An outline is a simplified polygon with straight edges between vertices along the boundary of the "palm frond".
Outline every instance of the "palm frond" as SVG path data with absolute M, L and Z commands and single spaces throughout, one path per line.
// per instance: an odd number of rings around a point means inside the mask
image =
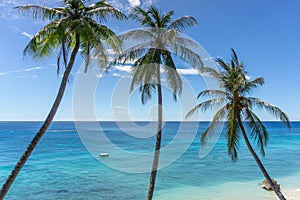
M 200 72 L 203 74 L 216 79 L 217 80 L 221 83 L 222 81 L 222 73 L 219 71 L 213 68 L 206 67 L 202 67 L 204 68 L 200 69 Z
M 264 83 L 264 79 L 261 77 L 255 79 L 254 80 L 248 81 L 247 80 L 246 84 L 242 87 L 241 92 L 242 93 L 248 94 L 252 92 L 252 90 L 258 88 L 258 87 L 263 85 Z
M 203 91 L 202 91 L 198 94 L 197 99 L 201 98 L 199 97 L 210 96 L 219 97 L 223 98 L 227 98 L 231 95 L 230 94 L 222 90 L 205 90 Z
M 264 109 L 270 113 L 268 114 L 270 114 L 275 117 L 279 119 L 289 128 L 290 128 L 290 124 L 288 116 L 279 108 L 263 100 L 257 98 L 251 97 L 246 98 L 250 101 L 251 105 L 256 107 L 259 108 Z
M 261 151 L 262 156 L 265 156 L 265 152 L 264 148 L 266 145 L 269 138 L 269 134 L 265 126 L 264 125 L 255 113 L 248 108 L 246 108 L 243 112 L 247 121 L 249 124 L 249 125 L 251 136 L 260 148 L 260 153 Z
M 57 57 L 57 75 L 59 75 L 60 71 L 61 56 L 63 59 L 63 64 L 66 69 L 68 61 L 67 59 L 68 59 L 69 48 L 67 48 L 68 42 L 70 42 L 66 39 L 68 38 L 63 38 L 61 43 L 61 47 Z
M 221 123 L 221 121 L 225 119 L 227 112 L 227 104 L 217 111 L 213 118 L 208 127 L 203 133 L 201 136 L 200 142 L 201 148 L 202 150 L 205 145 L 208 139 L 211 135 L 215 133 L 216 128 L 219 123 Z
M 163 14 L 160 14 L 160 12 L 157 7 L 156 7 L 152 5 L 153 6 L 150 6 L 147 10 L 148 15 L 152 16 L 152 17 L 155 22 L 155 26 L 153 27 L 160 28 L 165 28 L 163 24 L 162 25 Z
M 163 15 L 161 21 L 161 25 L 162 23 L 161 27 L 165 28 L 167 25 L 168 24 L 170 23 L 171 19 L 171 18 L 174 14 L 174 10 L 169 11 L 168 13 Z
M 178 19 L 173 21 L 167 28 L 168 29 L 174 29 L 178 31 L 182 31 L 187 28 L 190 27 L 191 27 L 198 24 L 195 18 L 194 18 L 190 16 L 184 16 Z
M 117 55 L 117 56 L 111 64 L 112 65 L 116 65 L 114 64 L 120 63 L 125 64 L 126 62 L 133 61 L 138 58 L 143 57 L 145 54 L 149 49 L 150 44 L 148 43 L 141 43 L 143 44 L 138 44 L 123 51 L 121 54 Z
M 164 64 L 164 70 L 166 74 L 169 87 L 172 89 L 173 95 L 175 102 L 177 99 L 177 94 L 179 94 L 179 96 L 182 92 L 182 81 L 176 69 L 176 67 L 171 55 L 171 53 L 167 51 L 162 52 L 162 56 Z
M 98 18 L 101 21 L 106 21 L 110 18 L 113 18 L 119 20 L 123 20 L 127 19 L 127 17 L 123 12 L 116 8 L 115 8 L 106 2 L 104 1 L 100 1 L 87 7 L 86 10 L 85 15 L 91 18 L 94 17 Z
M 228 119 L 226 128 L 227 128 L 226 134 L 228 141 L 227 145 L 228 149 L 228 155 L 231 156 L 232 161 L 237 161 L 238 157 L 237 152 L 239 148 L 239 137 L 240 129 L 237 117 L 241 114 L 238 112 L 240 111 L 236 110 L 236 106 L 234 102 L 233 105 L 230 105 L 230 109 L 228 113 L 227 119 Z
M 141 84 L 140 88 L 141 96 L 141 100 L 143 105 L 146 104 L 147 101 L 152 98 L 152 92 L 153 94 L 156 89 L 156 84 L 152 83 L 148 83 L 150 84 Z
M 223 68 L 226 72 L 230 72 L 231 70 L 229 66 L 225 63 L 226 62 L 219 58 L 216 59 L 217 64 Z
M 65 36 L 61 33 L 59 26 L 64 26 L 61 24 L 64 24 L 64 20 L 56 20 L 43 27 L 40 31 L 36 33 L 34 37 L 32 38 L 24 49 L 23 52 L 24 56 L 29 55 L 30 55 L 34 58 L 41 58 L 49 56 L 51 56 L 56 48 L 59 46 L 60 42 L 61 42 L 65 40 Z
M 152 63 L 153 64 L 147 64 L 137 65 L 133 70 L 133 78 L 131 83 L 130 92 L 132 92 L 135 86 L 139 86 L 139 87 L 141 94 L 141 98 L 142 104 L 144 104 L 152 97 L 152 93 L 155 91 L 156 87 L 156 79 L 157 75 L 156 73 L 156 69 L 158 66 Z
M 233 62 L 232 66 L 238 66 L 239 64 L 239 63 L 238 57 L 234 49 L 232 48 L 231 47 L 232 54 L 231 59 L 232 57 L 232 62 Z
M 148 12 L 144 10 L 140 7 L 136 6 L 138 7 L 134 7 L 131 12 L 129 16 L 132 19 L 139 22 L 142 25 L 140 26 L 155 27 L 155 23 L 148 14 Z
M 193 51 L 189 48 L 184 46 L 173 44 L 168 44 L 167 48 L 171 51 L 173 51 L 175 56 L 176 56 L 183 60 L 192 65 L 192 67 L 197 68 L 195 69 L 200 69 L 203 67 L 204 67 L 201 56 Z
M 119 35 L 119 37 L 124 43 L 131 42 L 132 39 L 135 43 L 138 43 L 139 41 L 144 43 L 145 42 L 149 43 L 147 42 L 154 41 L 155 39 L 155 37 L 152 31 L 151 30 L 153 29 L 139 29 L 135 30 L 132 30 L 123 34 Z
M 51 20 L 56 20 L 61 19 L 61 18 L 66 16 L 66 14 L 64 11 L 64 9 L 54 8 L 50 8 L 38 5 L 26 5 L 22 6 L 18 6 L 13 8 L 19 10 L 19 12 L 24 13 L 32 14 L 32 16 L 34 19 Z
M 208 109 L 212 109 L 211 110 L 226 103 L 226 98 L 215 98 L 213 99 L 207 100 L 197 105 L 187 113 L 185 118 L 187 118 L 191 116 L 193 114 L 199 110 L 202 112 L 204 112 L 208 110 Z

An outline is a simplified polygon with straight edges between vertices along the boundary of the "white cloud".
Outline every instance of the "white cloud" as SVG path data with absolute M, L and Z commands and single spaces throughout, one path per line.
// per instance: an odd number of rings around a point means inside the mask
M 129 108 L 126 106 L 113 106 L 114 109 L 118 109 L 127 110 Z
M 111 55 L 114 55 L 115 53 L 116 52 L 112 49 L 106 49 L 107 53 Z
M 53 7 L 58 6 L 61 2 L 61 0 L 50 0 L 52 1 L 46 0 L 40 0 L 36 1 L 28 0 L 1 0 L 0 5 L 0 18 L 7 19 L 5 20 L 17 19 L 21 17 L 22 15 L 20 14 L 15 10 L 13 8 L 17 6 L 32 4 L 36 4 L 46 6 Z M 25 17 L 27 17 L 27 15 L 23 15 Z
M 155 0 L 145 0 L 143 4 L 144 7 L 148 7 L 152 5 L 157 1 Z
M 46 68 L 47 67 L 31 67 L 33 68 L 29 68 L 18 70 L 14 70 L 6 72 L 0 72 L 0 76 L 3 75 L 8 75 L 14 73 L 29 72 L 38 70 Z M 20 78 L 22 75 L 18 76 L 16 76 Z
M 207 57 L 202 59 L 204 61 L 213 61 L 217 58 L 215 57 Z
M 23 31 L 21 34 L 24 36 L 29 37 L 27 38 L 32 39 L 33 37 L 34 36 L 28 33 Z
M 111 74 L 115 77 L 121 77 L 121 74 L 117 73 L 116 73 Z
M 103 73 L 99 73 L 101 74 L 97 74 L 96 77 L 98 78 L 102 78 L 103 77 Z
M 131 71 L 131 66 L 114 66 L 114 68 L 120 71 L 126 72 L 130 73 Z
M 119 9 L 124 10 L 126 6 L 117 0 L 109 0 L 108 2 L 114 7 Z
M 127 10 L 131 8 L 132 7 L 136 6 L 140 6 L 144 8 L 147 8 L 157 2 L 159 0 L 108 0 L 109 3 L 113 6 L 119 9 L 123 10 Z
M 22 70 L 22 71 L 26 72 L 38 70 L 46 68 L 47 67 L 32 67 L 34 68 L 29 68 Z
M 178 73 L 184 75 L 199 75 L 200 74 L 199 70 L 195 69 L 177 69 Z
M 0 72 L 0 76 L 6 75 L 10 73 L 8 72 Z
M 182 75 L 198 75 L 200 74 L 199 70 L 195 69 L 177 69 L 177 72 Z M 131 66 L 114 66 L 114 67 L 116 70 L 128 73 L 132 72 L 131 71 Z M 116 75 L 112 74 L 114 75 L 112 76 L 117 76 L 117 73 L 114 74 Z M 120 75 L 119 73 L 118 75 Z
M 141 4 L 140 0 L 128 0 L 130 7 L 140 6 Z

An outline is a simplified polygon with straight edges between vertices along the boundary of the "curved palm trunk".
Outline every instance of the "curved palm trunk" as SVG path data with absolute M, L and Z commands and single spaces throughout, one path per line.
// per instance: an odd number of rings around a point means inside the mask
M 260 160 L 252 147 L 246 133 L 244 128 L 240 117 L 238 117 L 238 122 L 241 129 L 241 131 L 245 141 L 248 148 L 255 160 L 258 166 L 262 172 L 264 176 L 280 200 L 286 200 L 286 199 L 279 189 L 276 184 L 274 184 L 268 173 Z
M 11 186 L 24 165 L 39 142 L 48 128 L 52 121 L 57 111 L 64 94 L 65 89 L 68 81 L 68 78 L 73 67 L 75 60 L 77 54 L 79 49 L 80 43 L 80 39 L 78 35 L 76 35 L 76 43 L 71 55 L 68 65 L 64 73 L 60 86 L 58 93 L 50 111 L 48 115 L 43 124 L 32 140 L 23 154 L 13 169 L 3 185 L 0 192 L 0 200 L 4 199 L 8 191 Z
M 154 157 L 153 162 L 152 169 L 150 177 L 150 183 L 149 181 L 148 191 L 146 199 L 148 200 L 152 200 L 153 196 L 156 178 L 158 166 L 159 159 L 160 153 L 161 144 L 162 126 L 162 98 L 161 83 L 160 70 L 160 66 L 158 66 L 157 69 L 157 80 L 158 100 L 158 116 L 156 142 Z

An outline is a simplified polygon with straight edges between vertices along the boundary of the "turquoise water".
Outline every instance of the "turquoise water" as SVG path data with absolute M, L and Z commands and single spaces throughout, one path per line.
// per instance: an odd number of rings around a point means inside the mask
M 147 189 L 149 173 L 129 173 L 112 169 L 93 157 L 86 149 L 79 137 L 73 122 L 55 122 L 51 126 L 19 175 L 8 194 L 6 199 L 101 199 L 105 200 L 122 199 L 144 199 Z M 233 163 L 227 155 L 226 138 L 221 136 L 212 151 L 204 158 L 199 159 L 199 136 L 206 126 L 207 122 L 200 122 L 198 133 L 188 150 L 178 159 L 158 172 L 155 194 L 155 199 L 270 199 L 276 199 L 274 194 L 260 189 L 259 183 L 264 179 L 241 139 L 238 162 Z M 296 122 L 292 123 L 292 129 L 289 130 L 279 123 L 273 122 L 265 122 L 271 137 L 266 149 L 266 155 L 262 160 L 270 175 L 279 181 L 283 188 L 283 192 L 296 191 L 300 189 L 300 123 Z M 42 122 L 0 122 L 0 183 L 2 183 L 39 127 Z M 111 122 L 104 122 L 100 124 L 108 138 L 117 146 L 130 152 L 149 152 L 154 149 L 155 137 L 145 138 L 138 138 L 130 136 L 118 128 L 118 124 Z M 180 122 L 166 122 L 163 133 L 164 147 L 177 135 Z M 195 124 L 184 123 L 185 131 L 189 135 L 189 128 Z M 153 132 L 145 126 L 144 132 Z M 141 123 L 138 125 L 147 125 L 147 123 Z M 106 159 L 113 159 L 113 155 Z

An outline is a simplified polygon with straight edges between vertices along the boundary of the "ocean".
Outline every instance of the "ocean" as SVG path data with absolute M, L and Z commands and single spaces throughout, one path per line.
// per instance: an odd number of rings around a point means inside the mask
M 86 122 L 83 126 L 69 122 L 53 122 L 51 126 L 22 170 L 7 195 L 7 200 L 18 200 L 22 199 L 35 200 L 60 199 L 119 200 L 145 199 L 150 174 L 149 170 L 155 144 L 155 125 L 147 122 L 138 122 L 134 123 L 126 122 L 98 122 L 100 131 L 90 127 Z M 209 122 L 165 122 L 163 132 L 163 150 L 155 188 L 154 199 L 189 200 L 203 199 L 208 200 L 269 200 L 276 199 L 275 193 L 262 190 L 259 184 L 264 178 L 241 138 L 238 154 L 238 162 L 232 162 L 227 154 L 226 137 L 222 134 L 217 141 L 214 137 L 208 143 L 213 149 L 206 149 L 206 155 L 199 154 L 200 146 L 200 136 Z M 279 122 L 264 122 L 270 133 L 270 139 L 266 148 L 266 157 L 260 157 L 268 172 L 273 177 L 281 184 L 282 192 L 290 197 L 289 199 L 299 199 L 290 195 L 300 193 L 300 122 L 292 122 L 290 131 Z M 1 185 L 40 126 L 43 122 L 0 122 L 0 183 Z M 100 157 L 99 153 L 109 153 L 108 157 Z M 255 150 L 259 152 L 258 147 L 253 143 Z M 101 142 L 103 137 L 106 142 Z

